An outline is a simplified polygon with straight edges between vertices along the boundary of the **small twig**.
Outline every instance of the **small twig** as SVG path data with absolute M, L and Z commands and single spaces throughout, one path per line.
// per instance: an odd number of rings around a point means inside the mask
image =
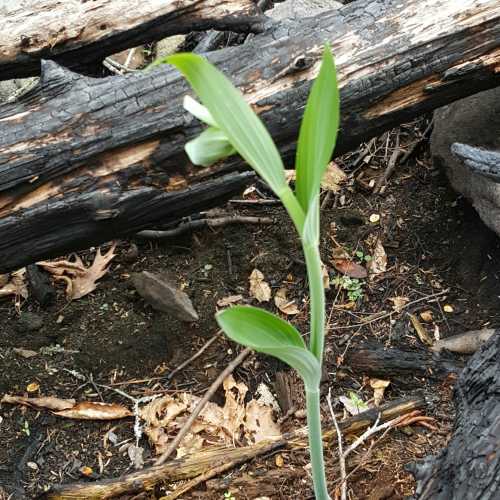
M 445 294 L 449 292 L 449 288 L 444 290 L 436 293 L 421 297 L 402 306 L 401 306 L 399 311 L 391 311 L 376 317 L 370 320 L 355 324 L 343 326 L 337 326 L 331 327 L 338 330 L 343 329 L 348 329 L 355 328 L 363 326 L 368 325 L 376 321 L 379 321 L 386 318 L 391 316 L 394 314 L 402 312 L 405 309 L 425 300 L 428 300 Z
M 339 462 L 341 478 L 341 500 L 347 500 L 347 483 L 345 458 L 343 453 L 342 434 L 339 427 L 333 408 L 331 397 L 331 388 L 329 388 L 327 399 L 328 404 L 331 415 L 335 428 L 337 434 L 338 444 L 338 450 Z
M 215 393 L 223 382 L 245 358 L 251 351 L 251 348 L 245 348 L 219 375 L 209 388 L 179 432 L 168 448 L 155 462 L 154 466 L 162 465 L 169 457 L 189 431 L 192 425 L 210 399 Z
M 397 165 L 397 161 L 399 157 L 402 153 L 400 147 L 400 138 L 399 133 L 396 136 L 396 142 L 395 147 L 389 160 L 386 168 L 383 174 L 379 178 L 373 190 L 374 193 L 380 193 L 382 189 L 385 185 L 395 170 Z
M 113 72 L 117 74 L 123 75 L 124 73 L 131 72 L 136 72 L 140 70 L 138 70 L 133 69 L 129 68 L 125 65 L 123 65 L 110 57 L 108 57 L 104 59 L 102 64 L 108 69 Z
M 434 124 L 433 120 L 432 119 L 424 131 L 421 138 L 412 145 L 408 150 L 402 157 L 400 161 L 400 164 L 404 164 L 414 153 L 419 146 L 428 139 L 429 134 L 432 129 Z
M 167 380 L 171 380 L 175 374 L 176 374 L 197 358 L 213 343 L 223 334 L 222 330 L 220 330 L 209 340 L 192 356 L 183 362 L 168 374 L 166 377 Z
M 173 237 L 195 229 L 198 229 L 204 227 L 219 227 L 230 224 L 242 223 L 255 224 L 272 224 L 273 220 L 268 217 L 261 217 L 241 216 L 236 215 L 230 216 L 216 218 L 192 220 L 183 223 L 174 229 L 166 230 L 146 230 L 138 232 L 135 236 L 142 239 L 150 239 L 159 240 Z
M 258 205 L 270 205 L 272 206 L 281 204 L 281 201 L 276 199 L 265 199 L 249 200 L 245 200 L 233 199 L 228 202 L 232 204 L 247 205 L 251 206 Z

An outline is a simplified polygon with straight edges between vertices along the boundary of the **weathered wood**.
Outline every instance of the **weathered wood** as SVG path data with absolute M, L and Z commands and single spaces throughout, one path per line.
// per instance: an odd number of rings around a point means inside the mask
M 177 72 L 164 66 L 150 72 L 100 79 L 82 78 L 47 60 L 42 65 L 41 85 L 18 102 L 0 108 L 0 273 L 37 260 L 135 232 L 160 221 L 167 222 L 215 203 L 249 179 L 233 171 L 245 167 L 236 159 L 209 169 L 194 168 L 183 151 L 184 143 L 201 130 L 199 123 L 182 110 L 182 98 L 190 90 Z M 289 21 L 274 25 L 243 46 L 224 49 L 208 56 L 239 86 L 261 116 L 284 154 L 290 158 L 310 84 L 318 71 L 323 43 L 329 40 L 336 55 L 341 91 L 342 121 L 337 153 L 343 152 L 386 129 L 460 97 L 500 84 L 500 5 L 497 0 L 376 0 L 368 2 L 354 2 L 335 12 L 296 22 Z
M 219 465 L 232 462 L 236 465 L 270 452 L 281 448 L 296 449 L 302 449 L 308 446 L 307 428 L 303 428 L 273 440 L 262 441 L 253 445 L 237 448 L 225 448 L 217 447 L 204 450 L 167 462 L 162 465 L 151 467 L 116 478 L 102 480 L 92 483 L 82 483 L 64 484 L 55 486 L 41 497 L 49 500 L 63 500 L 115 498 L 128 493 L 135 493 L 151 490 L 157 484 L 164 481 L 171 482 L 195 477 Z M 339 423 L 340 430 L 345 435 L 358 432 L 365 429 L 374 423 L 380 415 L 380 422 L 384 422 L 409 413 L 415 410 L 425 408 L 426 404 L 422 398 L 409 398 L 390 402 L 378 408 L 371 409 L 349 418 Z M 336 432 L 334 426 L 323 433 L 323 439 L 328 442 L 336 440 Z
M 107 56 L 126 48 L 157 40 L 171 35 L 213 28 L 223 30 L 254 32 L 262 30 L 262 17 L 251 0 L 70 0 L 17 0 L 0 5 L 0 23 L 2 34 L 0 41 L 0 80 L 40 74 L 40 59 L 52 59 L 65 66 L 76 69 L 99 62 Z
M 417 481 L 416 498 L 423 500 L 446 500 L 450 499 L 491 500 L 498 498 L 500 485 L 500 331 L 471 358 L 458 380 L 455 391 L 456 418 L 452 437 L 447 447 L 437 457 L 430 457 L 412 469 Z
M 406 386 L 420 386 L 423 379 L 427 380 L 440 381 L 450 374 L 458 375 L 464 366 L 455 356 L 435 353 L 425 348 L 418 348 L 412 345 L 386 348 L 382 344 L 372 341 L 366 341 L 347 351 L 345 360 L 346 365 L 356 373 L 385 378 L 397 381 Z

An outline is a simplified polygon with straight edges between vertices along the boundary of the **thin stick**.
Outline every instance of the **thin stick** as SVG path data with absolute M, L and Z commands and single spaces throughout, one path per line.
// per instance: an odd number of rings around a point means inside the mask
M 154 466 L 162 465 L 169 457 L 189 431 L 192 425 L 210 399 L 215 393 L 223 382 L 245 358 L 251 351 L 251 348 L 245 348 L 219 375 L 209 388 L 194 410 L 191 415 L 168 448 L 155 462 Z
M 261 217 L 239 216 L 234 216 L 206 219 L 201 219 L 184 222 L 177 227 L 169 230 L 146 230 L 138 232 L 135 236 L 142 239 L 148 239 L 159 240 L 174 237 L 194 229 L 198 229 L 204 227 L 218 227 L 230 224 L 242 223 L 257 224 L 272 224 L 273 220 L 268 217 Z
M 329 388 L 327 399 L 328 404 L 331 415 L 335 428 L 337 434 L 338 444 L 338 451 L 339 461 L 341 480 L 341 500 L 347 500 L 347 490 L 346 469 L 345 458 L 343 452 L 342 434 L 339 427 L 333 408 L 331 397 L 331 388 Z
M 408 150 L 402 157 L 400 161 L 400 164 L 404 164 L 412 155 L 421 144 L 428 139 L 428 136 L 432 128 L 433 128 L 434 122 L 432 119 L 424 131 L 421 138 L 413 144 L 414 145 L 410 148 Z
M 405 309 L 425 300 L 428 300 L 445 294 L 449 292 L 449 288 L 444 290 L 436 293 L 421 297 L 402 306 L 399 311 L 391 311 L 385 314 L 376 317 L 368 321 L 363 322 L 351 325 L 341 326 L 337 326 L 331 327 L 338 330 L 343 329 L 349 329 L 364 326 L 391 316 L 394 314 L 402 312 Z
M 180 371 L 197 358 L 213 343 L 223 334 L 222 330 L 220 330 L 207 342 L 192 356 L 186 360 L 169 373 L 166 377 L 167 381 L 168 380 L 172 379 L 174 375 Z
M 247 205 L 251 206 L 260 205 L 272 205 L 272 206 L 281 204 L 281 200 L 273 199 L 265 199 L 249 200 L 245 200 L 233 199 L 228 202 L 232 204 Z
M 379 177 L 375 186 L 373 190 L 374 193 L 380 193 L 387 182 L 396 168 L 398 159 L 402 153 L 400 147 L 400 143 L 399 132 L 396 137 L 396 141 L 395 148 L 389 160 L 386 168 L 383 174 Z

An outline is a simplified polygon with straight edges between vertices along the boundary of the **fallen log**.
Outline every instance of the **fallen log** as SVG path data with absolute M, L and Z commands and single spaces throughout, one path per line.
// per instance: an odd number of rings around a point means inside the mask
M 0 8 L 0 24 L 2 28 L 2 37 L 0 41 L 0 80 L 40 74 L 40 59 L 51 59 L 69 68 L 77 70 L 99 63 L 107 56 L 119 52 L 123 49 L 154 41 L 172 35 L 212 29 L 251 32 L 261 31 L 263 19 L 252 0 L 96 0 L 89 2 L 78 0 L 31 0 L 4 3 Z
M 183 150 L 185 142 L 201 131 L 199 123 L 182 110 L 182 98 L 189 90 L 181 76 L 171 68 L 161 67 L 154 71 L 99 79 L 81 77 L 49 61 L 43 61 L 41 84 L 22 98 L 21 102 L 0 106 L 0 272 L 8 271 L 40 259 L 52 257 L 136 232 L 161 222 L 169 222 L 216 204 L 252 178 L 234 171 L 246 167 L 237 158 L 205 170 L 191 166 Z M 293 153 L 301 115 L 311 82 L 318 70 L 323 43 L 329 40 L 336 55 L 341 91 L 342 120 L 337 153 L 347 151 L 363 140 L 414 117 L 466 95 L 500 84 L 500 6 L 496 0 L 377 0 L 350 4 L 341 9 L 315 18 L 274 24 L 243 46 L 228 48 L 211 54 L 209 58 L 239 86 L 261 116 L 287 159 Z
M 419 348 L 412 345 L 387 348 L 378 342 L 366 341 L 347 351 L 345 358 L 345 363 L 355 373 L 359 373 L 381 378 L 386 378 L 408 387 L 422 385 L 422 380 L 441 381 L 449 376 L 456 377 L 463 368 L 464 364 L 459 361 L 456 356 L 435 353 L 426 348 Z
M 497 332 L 484 347 L 472 357 L 460 376 L 456 385 L 454 397 L 456 409 L 456 416 L 453 434 L 447 447 L 437 456 L 427 458 L 420 464 L 411 468 L 417 482 L 417 488 L 415 498 L 423 500 L 445 500 L 449 499 L 490 500 L 497 498 L 500 488 L 500 332 Z
M 138 493 L 151 490 L 156 485 L 161 482 L 172 482 L 195 477 L 220 465 L 229 464 L 233 467 L 262 455 L 282 448 L 293 449 L 305 449 L 308 445 L 307 428 L 303 428 L 284 435 L 274 440 L 261 441 L 253 445 L 236 448 L 227 448 L 215 447 L 175 459 L 158 466 L 151 467 L 116 478 L 102 480 L 91 483 L 72 483 L 53 486 L 42 498 L 49 500 L 63 500 L 115 498 L 128 493 Z M 380 422 L 385 422 L 410 413 L 413 411 L 425 408 L 426 404 L 422 398 L 409 398 L 390 402 L 378 408 L 371 409 L 339 422 L 339 427 L 343 435 L 356 433 L 367 428 L 375 422 L 380 414 Z M 336 442 L 336 432 L 334 426 L 323 433 L 323 439 L 327 442 Z

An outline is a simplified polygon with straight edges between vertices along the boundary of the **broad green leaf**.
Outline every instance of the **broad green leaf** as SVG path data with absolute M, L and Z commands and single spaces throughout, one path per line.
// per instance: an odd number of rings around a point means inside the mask
M 235 154 L 235 150 L 227 138 L 224 132 L 214 127 L 209 127 L 196 138 L 186 143 L 185 150 L 192 163 L 196 165 L 209 166 L 216 162 L 233 154 Z
M 339 125 L 339 94 L 337 84 L 335 66 L 330 47 L 327 43 L 324 50 L 320 71 L 312 87 L 301 124 L 296 157 L 296 191 L 297 197 L 304 211 L 308 211 L 310 203 L 319 190 L 321 179 L 333 154 Z
M 298 331 L 289 323 L 274 315 L 264 310 L 247 306 L 236 306 L 220 312 L 216 315 L 218 324 L 230 339 L 255 350 L 271 355 L 283 361 L 299 372 L 307 388 L 311 390 L 317 390 L 321 376 L 321 367 L 316 358 L 310 353 Z
M 199 55 L 188 53 L 169 55 L 167 61 L 177 67 L 187 79 L 215 121 L 218 127 L 224 132 L 235 149 L 268 184 L 278 196 L 287 188 L 282 160 L 275 145 L 263 124 L 240 93 L 226 77 L 205 59 Z
M 189 96 L 185 96 L 183 101 L 183 105 L 184 109 L 200 120 L 209 125 L 218 128 L 217 124 L 210 113 L 207 108 L 196 101 L 196 100 Z

